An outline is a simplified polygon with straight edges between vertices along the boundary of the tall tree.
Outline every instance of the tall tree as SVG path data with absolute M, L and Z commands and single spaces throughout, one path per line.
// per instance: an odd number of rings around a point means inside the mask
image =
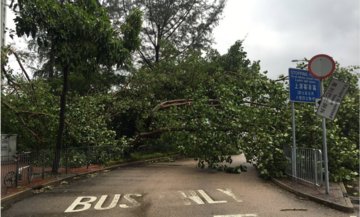
M 59 3 L 55 0 L 28 0 L 26 1 L 20 1 L 12 7 L 16 13 L 15 23 L 17 36 L 30 35 L 35 38 L 38 32 L 43 31 L 47 33 L 42 37 L 38 37 L 37 41 L 38 47 L 48 47 L 48 39 L 53 39 L 52 43 L 55 63 L 61 70 L 63 80 L 60 104 L 60 116 L 58 134 L 56 144 L 56 149 L 60 150 L 62 147 L 62 141 L 65 116 L 66 98 L 68 83 L 68 75 L 72 72 L 79 72 L 85 75 L 90 74 L 99 70 L 100 65 L 110 66 L 115 65 L 120 66 L 130 58 L 130 51 L 138 48 L 140 44 L 138 36 L 142 23 L 141 17 L 143 13 L 135 8 L 126 18 L 126 23 L 122 26 L 123 40 L 117 38 L 118 33 L 112 28 L 104 7 L 98 7 L 96 0 L 85 0 L 63 1 Z M 55 157 L 52 172 L 57 173 L 59 160 L 59 155 L 55 153 Z
M 35 37 L 31 37 L 26 40 L 27 44 L 27 48 L 17 52 L 26 57 L 25 65 L 33 72 L 33 77 L 36 79 L 40 78 L 50 83 L 53 92 L 62 85 L 61 67 L 55 63 L 55 58 L 53 50 L 54 38 L 48 35 L 46 31 L 39 29 Z M 82 74 L 71 72 L 69 72 L 68 80 L 68 91 L 75 91 L 84 96 L 90 88 L 99 92 L 107 91 L 112 87 L 121 83 L 124 83 L 125 76 L 121 75 L 121 71 L 117 70 L 113 67 L 109 66 L 100 66 L 101 70 L 99 70 L 86 76 Z M 44 40 L 47 46 L 38 46 L 38 40 L 46 38 L 48 40 Z M 60 4 L 64 4 L 65 0 L 55 0 Z
M 197 49 L 205 49 L 209 47 L 213 41 L 212 32 L 213 28 L 218 24 L 225 6 L 227 0 L 137 0 L 103 0 L 102 4 L 107 8 L 109 16 L 112 20 L 115 27 L 119 28 L 124 22 L 125 15 L 128 14 L 132 7 L 136 7 L 144 12 L 144 23 L 140 34 L 142 42 L 141 48 L 138 53 L 143 62 L 151 66 L 153 62 L 158 62 L 167 57 L 162 55 L 162 46 L 168 41 L 172 43 L 174 47 L 178 52 L 172 54 L 175 55 L 185 54 L 183 52 L 190 48 Z

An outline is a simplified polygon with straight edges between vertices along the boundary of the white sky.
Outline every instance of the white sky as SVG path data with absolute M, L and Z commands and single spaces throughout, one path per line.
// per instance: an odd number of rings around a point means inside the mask
M 339 62 L 341 66 L 360 65 L 359 46 L 360 35 L 359 6 L 359 0 L 303 0 L 299 1 L 285 0 L 228 0 L 222 19 L 214 30 L 215 43 L 213 47 L 223 54 L 238 40 L 243 39 L 248 32 L 248 36 L 243 44 L 244 50 L 248 53 L 248 57 L 251 61 L 260 60 L 261 71 L 268 71 L 267 77 L 275 79 L 281 74 L 288 75 L 288 68 L 297 66 L 290 60 L 307 58 L 309 59 L 318 54 L 326 54 L 333 57 L 334 60 Z M 7 26 L 14 28 L 13 21 L 14 17 L 8 8 L 7 13 Z M 16 45 L 25 48 L 25 45 L 15 37 L 14 41 L 7 37 L 6 44 L 15 41 Z
M 318 54 L 327 54 L 340 63 L 340 66 L 360 65 L 359 48 L 359 34 L 360 30 L 359 17 L 359 0 L 284 0 L 228 0 L 224 13 L 224 17 L 214 31 L 215 41 L 217 44 L 213 46 L 222 54 L 226 53 L 230 46 L 234 44 L 236 40 L 242 40 L 248 32 L 248 36 L 243 44 L 244 50 L 248 53 L 248 57 L 251 61 L 260 60 L 261 71 L 268 71 L 267 77 L 275 79 L 281 74 L 287 75 L 290 67 L 295 68 L 297 65 L 290 60 L 307 58 L 309 59 Z

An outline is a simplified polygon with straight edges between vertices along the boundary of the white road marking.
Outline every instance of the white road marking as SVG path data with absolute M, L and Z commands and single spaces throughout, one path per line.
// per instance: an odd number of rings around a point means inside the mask
M 233 215 L 216 215 L 213 217 L 257 217 L 257 214 L 235 214 Z
M 190 192 L 190 196 L 189 196 L 184 193 L 185 192 L 179 191 L 181 194 L 185 205 L 191 205 L 191 203 L 189 199 L 190 199 L 197 203 L 198 204 L 204 204 L 204 203 L 200 197 L 195 193 L 196 192 L 192 190 L 188 191 Z
M 127 194 L 123 197 L 133 204 L 133 206 L 129 206 L 125 204 L 120 204 L 119 206 L 122 208 L 131 208 L 140 206 L 141 204 L 139 203 L 134 199 L 129 196 L 131 196 L 142 197 L 142 195 L 140 194 Z
M 64 211 L 67 212 L 80 212 L 88 209 L 92 206 L 91 205 L 90 203 L 95 201 L 98 198 L 94 196 L 81 196 L 83 197 L 79 197 Z M 80 205 L 85 206 L 80 209 L 75 210 L 76 205 L 77 206 Z M 90 200 L 83 202 L 80 201 L 85 198 L 89 198 Z
M 226 191 L 222 189 L 216 189 L 219 190 L 221 192 L 222 192 L 233 198 L 238 202 L 244 202 L 242 200 L 237 197 L 237 196 L 233 194 L 232 190 L 227 188 Z
M 205 199 L 209 204 L 222 203 L 227 203 L 227 201 L 215 201 L 210 198 L 203 190 L 198 190 L 198 191 Z
M 79 212 L 87 210 L 91 208 L 91 203 L 97 200 L 97 197 L 93 196 L 81 196 L 76 199 L 64 212 Z M 122 194 L 115 194 L 113 199 L 109 206 L 105 207 L 102 207 L 108 196 L 109 195 L 102 195 L 101 197 L 94 207 L 95 210 L 106 210 L 114 208 L 118 203 Z M 181 191 L 177 191 L 181 193 L 182 198 L 185 205 L 191 205 L 191 200 L 197 204 L 205 204 L 203 200 L 198 196 L 194 190 L 190 190 L 188 195 Z M 131 197 L 142 197 L 142 194 L 125 194 L 124 197 L 127 200 L 132 204 L 131 206 L 124 204 L 120 204 L 119 207 L 124 208 L 131 208 L 140 206 L 141 204 Z M 210 204 L 227 203 L 226 200 L 219 201 L 215 201 L 206 193 L 202 190 L 198 190 L 202 197 Z M 220 189 L 216 189 L 219 191 L 233 198 L 238 202 L 243 202 L 238 197 L 233 194 L 232 190 L 227 188 L 226 190 Z M 220 215 L 215 217 L 235 217 L 252 216 L 256 216 L 256 214 L 239 214 L 237 215 Z M 162 199 L 165 198 L 165 194 L 161 193 L 158 198 Z M 84 199 L 89 199 L 86 201 L 81 201 Z M 79 205 L 81 208 L 76 209 Z
M 115 207 L 118 202 L 120 198 L 121 194 L 115 194 L 114 197 L 113 201 L 111 203 L 108 207 L 102 208 L 102 206 L 105 201 L 107 197 L 107 195 L 103 195 L 97 203 L 94 208 L 97 210 L 105 210 L 110 209 Z

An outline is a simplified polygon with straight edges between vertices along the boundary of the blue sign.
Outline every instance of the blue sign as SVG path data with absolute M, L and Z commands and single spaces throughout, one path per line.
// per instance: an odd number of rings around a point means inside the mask
M 290 101 L 297 102 L 315 103 L 315 98 L 321 98 L 320 93 L 320 80 L 314 77 L 306 70 L 297 69 L 289 68 L 289 73 L 290 95 Z

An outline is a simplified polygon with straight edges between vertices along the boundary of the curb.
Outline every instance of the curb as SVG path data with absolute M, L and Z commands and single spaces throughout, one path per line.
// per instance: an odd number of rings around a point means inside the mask
M 69 183 L 76 181 L 73 177 L 77 177 L 95 173 L 99 173 L 104 171 L 105 170 L 113 170 L 126 166 L 142 164 L 151 161 L 162 160 L 160 159 L 171 157 L 176 159 L 184 157 L 185 156 L 175 155 L 169 155 L 171 156 L 167 156 L 158 158 L 154 158 L 141 161 L 137 161 L 129 162 L 124 163 L 106 167 L 96 170 L 94 170 L 86 172 L 79 174 L 72 175 L 55 180 L 49 182 L 45 184 L 42 185 L 45 186 L 54 186 L 52 187 L 58 186 L 62 183 L 60 182 L 66 181 Z M 2 198 L 1 201 L 1 206 L 4 208 L 0 211 L 4 211 L 8 209 L 11 205 L 24 199 L 28 197 L 30 197 L 35 195 L 38 193 L 34 193 L 32 188 L 29 188 L 25 190 L 20 192 L 18 192 L 13 194 Z
M 347 206 L 346 206 L 328 201 L 322 199 L 299 191 L 294 189 L 278 180 L 272 177 L 271 176 L 271 181 L 280 187 L 281 187 L 294 194 L 308 199 L 312 201 L 329 207 L 343 212 L 350 213 L 355 213 L 354 208 L 349 198 L 345 197 L 344 198 L 347 204 Z M 341 183 L 340 186 L 343 193 L 347 194 L 344 185 L 341 188 Z M 343 187 L 344 187 L 345 192 L 343 191 Z
M 348 197 L 348 195 L 345 187 L 343 183 L 344 182 L 340 182 L 339 184 L 344 197 Z
M 348 205 L 349 203 L 349 207 L 352 207 L 354 209 L 353 207 L 351 198 L 349 198 L 348 194 L 344 185 L 343 182 L 340 182 L 339 184 L 343 194 L 345 200 Z
M 359 198 L 353 198 L 349 197 L 349 196 L 343 183 L 344 182 L 340 182 L 339 184 L 344 196 L 347 203 L 349 203 L 350 200 L 350 203 L 355 204 L 359 204 L 359 200 L 360 202 Z

